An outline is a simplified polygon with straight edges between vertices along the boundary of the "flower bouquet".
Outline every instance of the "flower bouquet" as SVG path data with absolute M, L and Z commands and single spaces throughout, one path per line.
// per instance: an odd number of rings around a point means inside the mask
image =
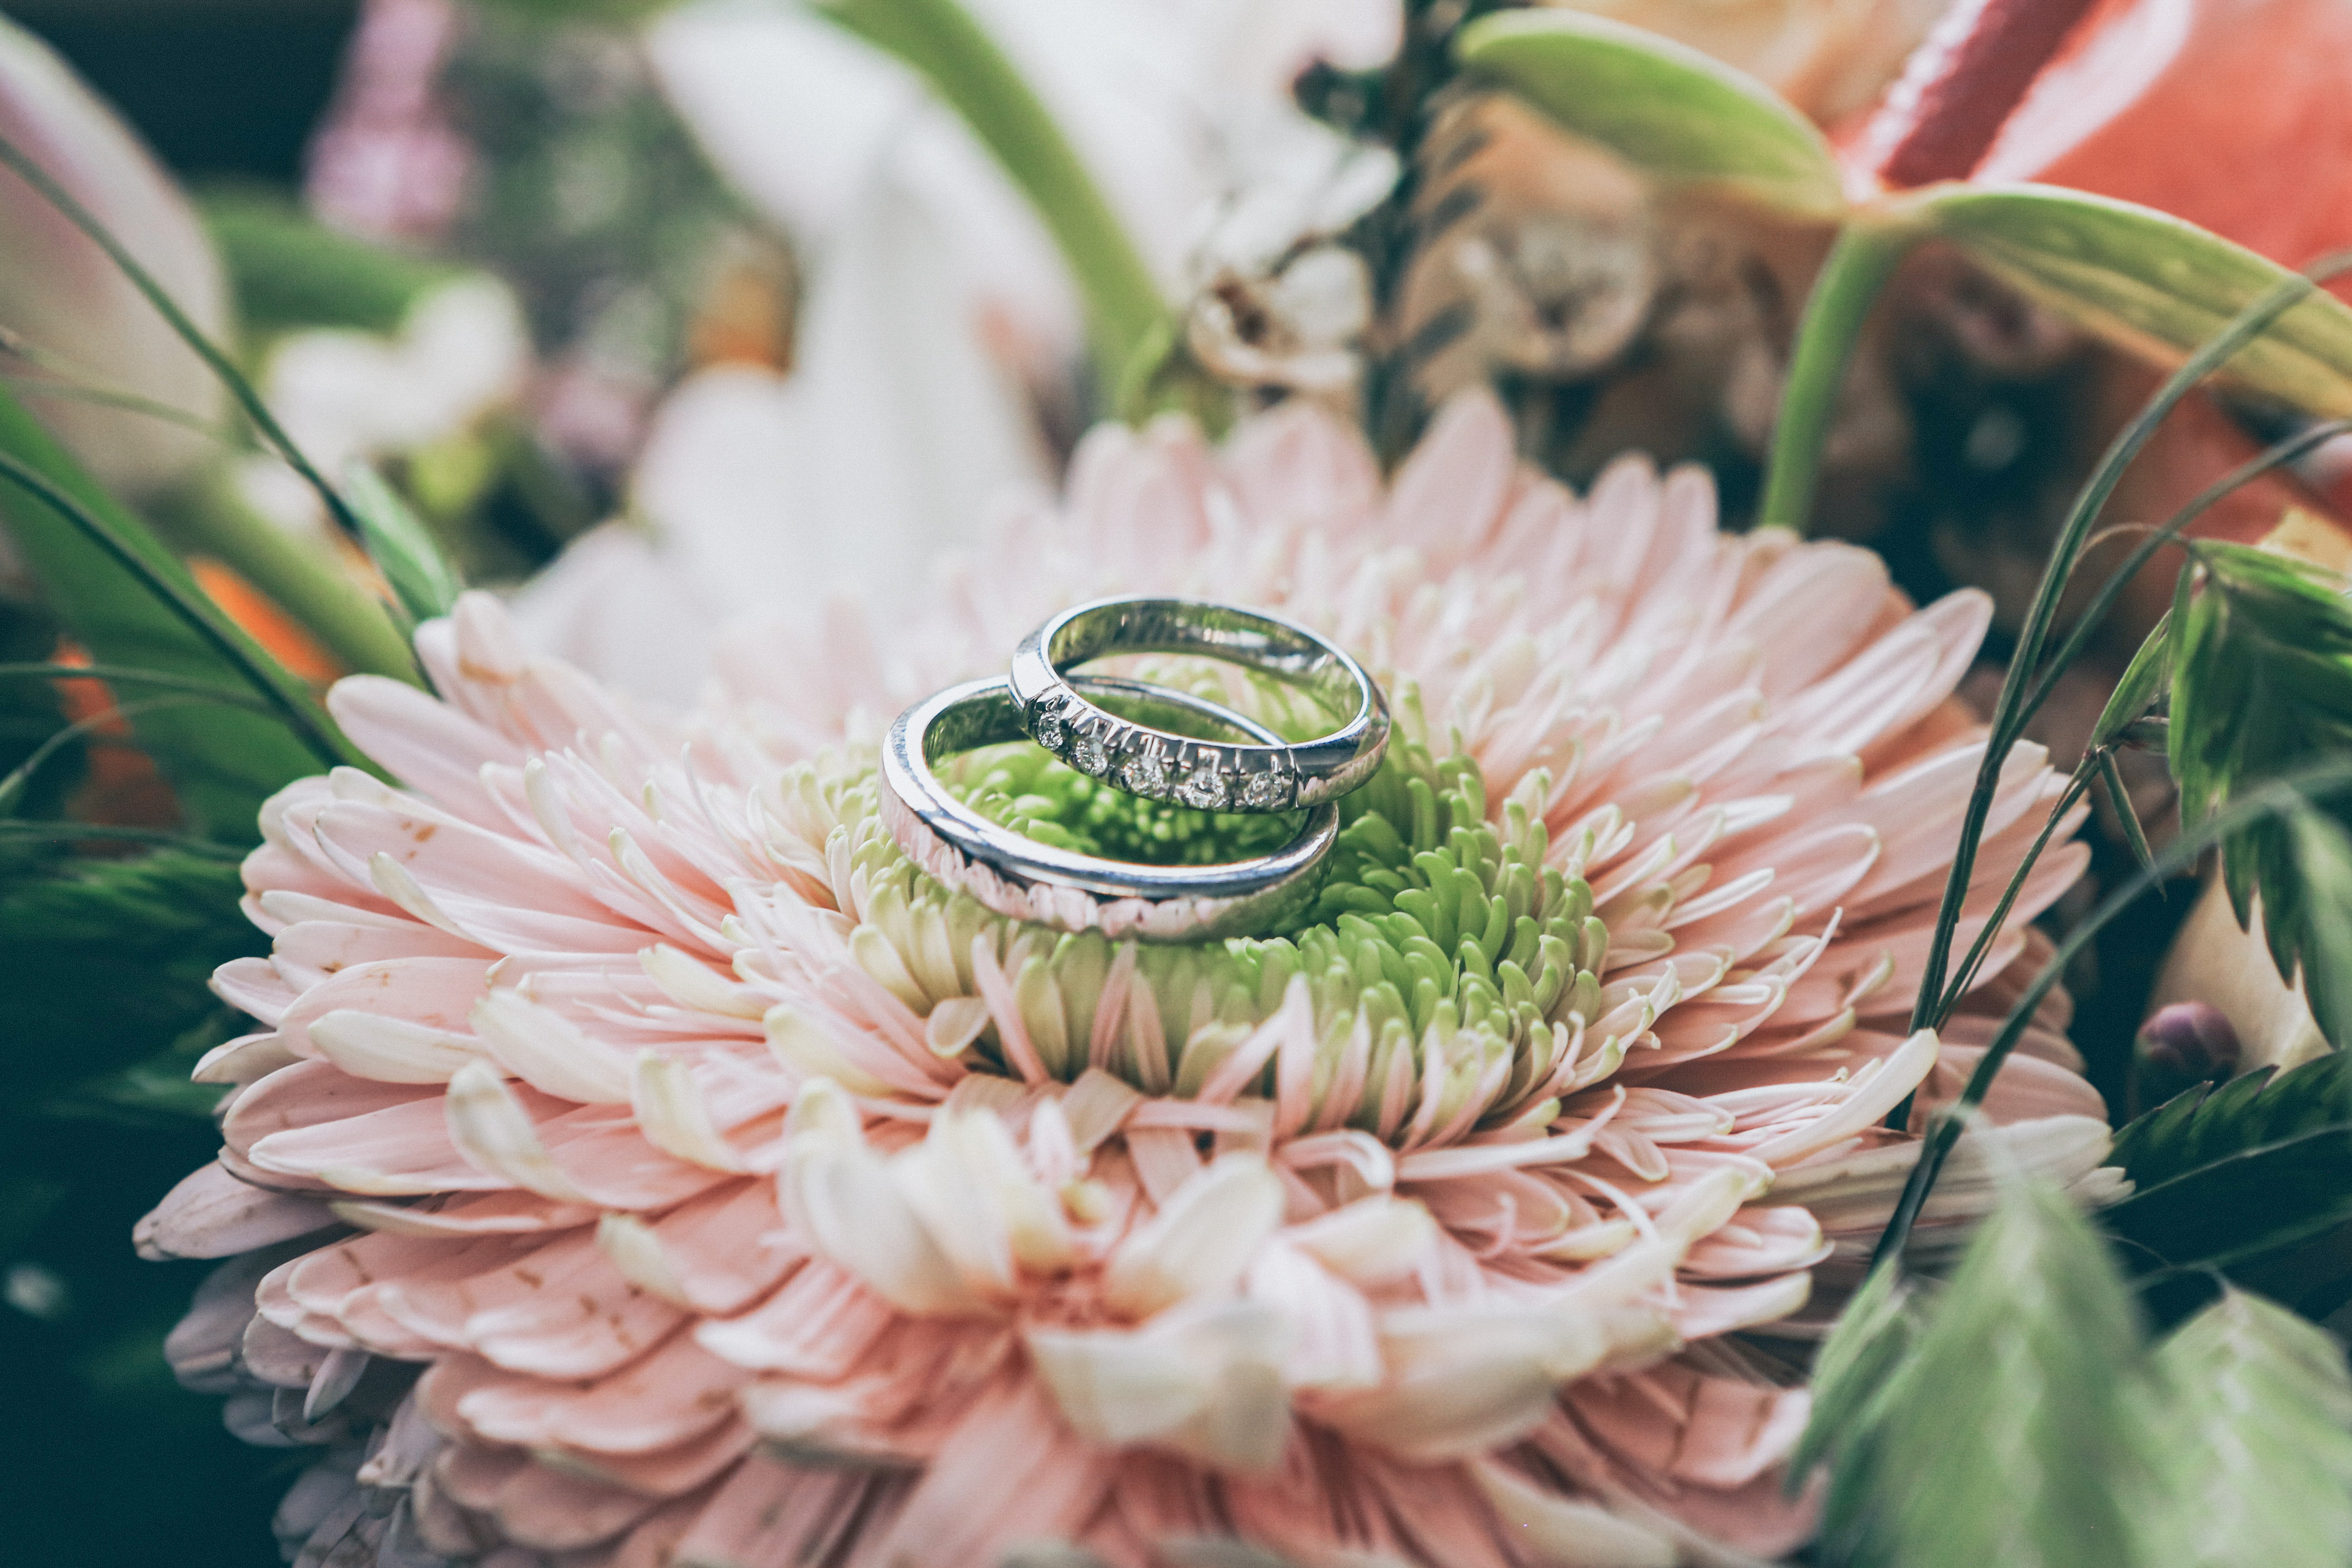
M 137 1224 L 138 1253 L 209 1267 L 158 1356 L 246 1441 L 297 1456 L 274 1524 L 289 1563 L 347 1565 L 1163 1565 L 2330 1564 L 2352 1556 L 2352 1376 L 2333 1328 L 2352 1295 L 2352 636 L 2337 439 L 2352 429 L 2352 312 L 2326 285 L 2352 226 L 2352 11 L 2337 0 L 1160 6 L 884 0 L 563 19 L 377 4 L 314 164 L 314 218 L 242 200 L 194 216 L 126 132 L 27 35 L 0 32 L 0 510 L 21 578 L 0 890 L 12 1036 L 48 1064 L 28 1125 L 105 1113 L 121 1136 L 215 1148 Z M 693 175 L 618 208 L 693 238 L 700 284 L 664 290 L 664 245 L 598 241 L 598 273 L 503 207 L 509 280 L 453 268 L 452 213 L 527 155 L 461 135 L 460 89 L 509 100 L 538 37 L 600 110 L 562 132 L 692 158 Z M 61 1312 L 68 1282 L 30 1259 L 7 1275 L 19 1311 Z M 618 298 L 669 347 L 614 359 Z

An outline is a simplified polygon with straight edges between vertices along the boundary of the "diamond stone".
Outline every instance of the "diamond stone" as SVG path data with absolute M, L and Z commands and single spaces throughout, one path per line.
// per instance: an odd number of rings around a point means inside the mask
M 1087 774 L 1099 776 L 1108 769 L 1111 763 L 1101 736 L 1088 732 L 1081 732 L 1074 739 L 1068 755 L 1074 765 Z
M 1125 789 L 1129 793 L 1153 799 L 1165 798 L 1171 788 L 1165 759 L 1159 752 L 1147 750 L 1137 753 L 1127 760 L 1120 771 L 1119 778 Z
M 1247 775 L 1242 788 L 1239 803 L 1244 809 L 1260 812 L 1271 812 L 1284 809 L 1291 802 L 1294 787 L 1293 776 L 1286 771 L 1276 770 Z
M 1206 763 L 1194 768 L 1178 787 L 1176 793 L 1178 800 L 1187 806 L 1204 811 L 1220 811 L 1225 808 L 1230 799 L 1231 786 L 1230 775 L 1213 763 Z
M 1037 743 L 1047 751 L 1058 753 L 1064 750 L 1067 741 L 1067 725 L 1058 707 L 1049 700 L 1038 706 L 1034 729 L 1034 736 Z

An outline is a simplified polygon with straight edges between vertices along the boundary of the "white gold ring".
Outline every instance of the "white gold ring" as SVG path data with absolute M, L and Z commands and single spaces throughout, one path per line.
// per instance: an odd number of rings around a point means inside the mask
M 944 885 L 962 889 L 994 912 L 1072 931 L 1097 930 L 1111 937 L 1168 942 L 1265 932 L 1313 902 L 1338 831 L 1336 807 L 1327 803 L 1312 806 L 1298 834 L 1271 854 L 1207 866 L 1154 866 L 1092 857 L 1038 842 L 990 820 L 951 795 L 933 770 L 932 759 L 1024 738 L 1024 713 L 1001 677 L 951 687 L 908 709 L 893 722 L 884 744 L 880 768 L 882 813 L 894 837 L 920 868 Z M 1242 714 L 1186 692 L 1110 678 L 1080 676 L 1066 684 L 1095 694 L 1123 695 L 1172 707 L 1250 736 L 1265 750 L 1280 750 L 1279 736 Z
M 1008 679 L 1024 726 L 1037 743 L 1079 770 L 1123 792 L 1208 811 L 1272 813 L 1333 801 L 1366 783 L 1381 764 L 1391 726 L 1384 695 L 1355 659 L 1313 631 L 1272 615 L 1202 600 L 1124 596 L 1078 605 L 1049 620 L 1018 645 Z M 1248 668 L 1302 689 L 1331 713 L 1349 715 L 1338 730 L 1310 741 L 1289 743 L 1253 724 L 1260 743 L 1213 743 L 1135 723 L 1090 702 L 1065 670 L 1110 654 L 1148 652 L 1200 655 Z

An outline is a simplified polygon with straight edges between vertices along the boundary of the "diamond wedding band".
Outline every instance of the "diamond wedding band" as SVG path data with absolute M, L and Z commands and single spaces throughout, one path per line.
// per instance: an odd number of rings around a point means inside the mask
M 1356 660 L 1313 631 L 1271 615 L 1207 601 L 1174 598 L 1119 597 L 1083 605 L 1055 616 L 1024 640 L 1014 654 L 1008 684 L 1023 726 L 1038 743 L 1078 770 L 1129 794 L 1213 812 L 1275 813 L 1331 801 L 1363 784 L 1379 767 L 1388 741 L 1390 718 L 1383 695 Z M 1090 701 L 1065 670 L 1105 656 L 1124 653 L 1190 654 L 1237 664 L 1300 689 L 1331 713 L 1349 715 L 1338 730 L 1295 744 L 1251 724 L 1259 744 L 1202 742 L 1122 719 Z
M 923 871 L 1000 914 L 1071 931 L 1098 930 L 1111 937 L 1171 942 L 1262 932 L 1310 904 L 1320 887 L 1326 857 L 1337 837 L 1337 808 L 1327 803 L 1314 805 L 1297 837 L 1272 854 L 1209 866 L 1153 866 L 1084 855 L 1039 842 L 992 822 L 954 796 L 934 772 L 933 762 L 982 746 L 1024 739 L 1026 715 L 1004 678 L 952 686 L 900 713 L 886 737 L 880 766 L 882 812 L 892 835 Z M 1079 694 L 1122 695 L 1188 712 L 1262 743 L 1202 749 L 1223 752 L 1287 753 L 1274 731 L 1219 704 L 1176 689 L 1102 677 L 1055 678 L 1055 685 L 1091 712 L 1112 717 Z M 1136 733 L 1167 737 L 1171 752 L 1198 742 L 1116 720 Z M 1375 689 L 1369 702 L 1385 735 L 1386 713 Z M 1285 626 L 1268 617 L 1248 616 L 1251 626 Z

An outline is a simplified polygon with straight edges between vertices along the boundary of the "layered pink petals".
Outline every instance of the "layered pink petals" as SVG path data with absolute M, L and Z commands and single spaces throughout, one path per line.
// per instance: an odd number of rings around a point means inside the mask
M 1706 481 L 1620 464 L 1582 500 L 1517 467 L 1500 409 L 1478 397 L 1451 406 L 1387 490 L 1358 440 L 1302 408 L 1248 422 L 1221 453 L 1176 424 L 1089 437 L 1065 511 L 1025 514 L 889 629 L 792 626 L 740 644 L 726 696 L 667 729 L 628 714 L 572 671 L 525 658 L 490 603 L 473 597 L 419 637 L 441 700 L 362 680 L 338 689 L 338 718 L 406 787 L 339 773 L 273 801 L 247 875 L 275 954 L 223 970 L 220 989 L 266 1026 L 202 1069 L 234 1089 L 221 1167 L 175 1192 L 142 1234 L 157 1253 L 214 1257 L 253 1247 L 183 1332 L 188 1376 L 258 1381 L 284 1434 L 360 1364 L 370 1371 L 345 1425 L 374 1413 L 373 1448 L 339 1472 L 386 1498 L 341 1525 L 383 1551 L 585 1563 L 974 1563 L 1040 1538 L 1139 1565 L 1182 1539 L 1234 1536 L 1293 1562 L 1665 1563 L 1787 1549 L 1806 1529 L 1776 1469 L 1804 1415 L 1803 1395 L 1747 1374 L 1726 1336 L 1796 1312 L 1815 1266 L 1849 1260 L 1913 1153 L 1885 1118 L 1916 1089 L 1932 1102 L 1983 1037 L 1906 1036 L 1906 1016 L 1980 742 L 1948 699 L 1986 625 L 1972 595 L 1913 613 L 1862 551 L 1717 532 Z M 1139 952 L 1023 930 L 924 892 L 875 820 L 867 742 L 904 700 L 994 663 L 1049 608 L 1116 589 L 1203 594 L 1276 606 L 1354 647 L 1387 684 L 1416 744 L 1475 763 L 1490 825 L 1589 903 L 1574 985 L 1497 1025 L 1381 1023 L 1312 973 L 1235 969 L 1245 949 Z M 2105 1147 L 2096 1099 L 2072 1071 L 2056 1017 L 1994 1096 L 2017 1156 L 2081 1179 Z M 2021 749 L 2004 772 L 1961 940 L 1982 922 L 2057 789 L 2040 752 Z M 2036 872 L 1985 969 L 1992 991 L 2081 863 L 2062 847 Z

